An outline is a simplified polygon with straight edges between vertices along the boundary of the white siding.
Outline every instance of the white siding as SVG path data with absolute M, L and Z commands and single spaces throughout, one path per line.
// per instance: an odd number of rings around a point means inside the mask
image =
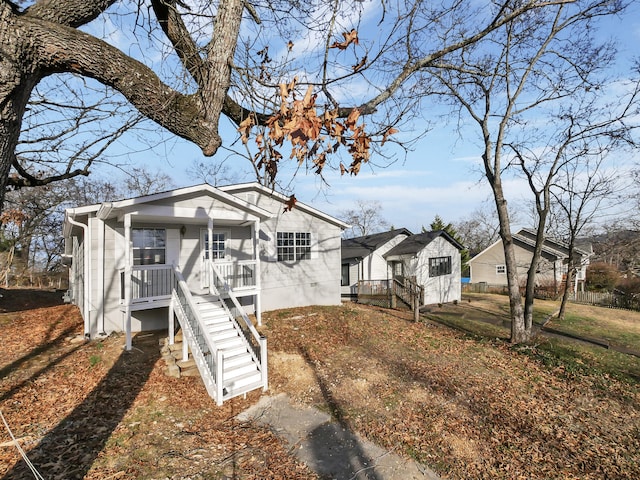
M 400 234 L 384 244 L 362 260 L 363 276 L 363 280 L 387 280 L 387 260 L 383 256 L 390 250 L 405 239 L 408 235 Z
M 261 227 L 259 247 L 261 263 L 262 309 L 266 311 L 283 308 L 313 305 L 331 305 L 340 303 L 341 243 L 341 229 L 319 218 L 297 209 L 285 212 L 281 202 L 260 193 L 255 203 L 260 207 L 277 213 L 275 217 L 262 222 Z M 277 262 L 276 239 L 276 232 L 310 232 L 312 237 L 312 258 L 291 262 Z
M 425 293 L 424 303 L 427 305 L 432 304 L 447 303 L 461 300 L 461 259 L 459 250 L 442 237 L 438 237 L 431 242 L 419 252 L 414 262 L 415 264 L 416 275 L 418 283 L 424 287 Z M 451 256 L 451 274 L 443 275 L 432 277 L 429 276 L 429 259 L 439 257 L 448 257 Z

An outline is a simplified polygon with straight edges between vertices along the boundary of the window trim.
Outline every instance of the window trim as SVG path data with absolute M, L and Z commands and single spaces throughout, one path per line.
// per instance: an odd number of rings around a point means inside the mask
M 147 227 L 131 227 L 132 265 L 166 265 L 167 251 L 167 228 Z M 145 251 L 153 252 L 156 251 L 162 251 L 160 254 L 160 258 L 157 262 L 155 258 L 157 254 L 153 254 L 153 260 L 145 261 L 146 256 L 144 254 Z M 139 238 L 135 232 L 142 232 L 142 246 L 136 246 L 136 240 Z M 162 236 L 150 235 L 148 238 L 145 234 L 145 231 L 162 232 Z M 148 246 L 146 242 L 148 239 L 152 239 L 154 244 Z M 158 245 L 157 246 L 156 241 L 160 239 L 162 244 Z M 138 256 L 135 252 L 139 252 Z
M 278 231 L 276 234 L 276 258 L 278 262 L 294 262 L 304 260 L 310 260 L 312 257 L 312 236 L 311 232 L 290 231 Z
M 440 257 L 431 257 L 428 259 L 429 271 L 429 277 L 436 277 L 440 276 L 449 275 L 452 273 L 452 256 L 442 256 Z

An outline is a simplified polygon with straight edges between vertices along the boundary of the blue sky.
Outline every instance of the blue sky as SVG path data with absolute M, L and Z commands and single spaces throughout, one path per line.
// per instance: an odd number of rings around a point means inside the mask
M 471 131 L 461 139 L 455 131 L 455 125 L 438 123 L 415 146 L 407 156 L 398 154 L 396 162 L 386 167 L 370 167 L 365 165 L 358 176 L 340 176 L 337 171 L 324 171 L 327 185 L 312 173 L 298 172 L 290 183 L 294 170 L 292 164 L 280 169 L 280 180 L 294 191 L 298 199 L 330 214 L 338 216 L 343 211 L 352 207 L 356 201 L 379 202 L 382 216 L 395 227 L 405 227 L 418 233 L 423 225 L 427 228 L 437 214 L 449 223 L 469 216 L 476 206 L 490 199 L 490 191 L 480 172 L 480 149 L 475 140 L 475 131 Z M 145 165 L 150 169 L 164 171 L 172 176 L 177 186 L 186 186 L 197 182 L 183 171 L 192 161 L 205 159 L 196 146 L 172 137 L 166 144 L 153 150 L 136 153 L 129 139 L 119 147 L 119 153 L 135 164 Z M 624 18 L 608 20 L 602 32 L 621 37 L 620 53 L 625 57 L 633 55 L 640 40 L 640 7 L 636 1 Z M 250 181 L 254 179 L 246 159 L 230 157 L 226 162 L 232 166 L 238 181 Z M 515 180 L 505 182 L 507 197 L 514 203 L 521 201 L 522 184 Z M 221 129 L 228 146 L 236 134 L 226 121 Z M 524 225 L 528 221 L 525 213 L 520 220 Z M 224 158 L 229 153 L 222 151 L 218 155 Z M 412 132 L 401 132 L 397 136 L 408 135 Z

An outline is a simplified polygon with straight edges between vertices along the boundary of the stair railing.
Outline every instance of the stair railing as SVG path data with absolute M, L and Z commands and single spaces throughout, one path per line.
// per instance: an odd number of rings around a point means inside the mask
M 394 278 L 392 284 L 392 293 L 398 297 L 413 309 L 422 304 L 424 300 L 424 288 L 420 285 L 419 285 L 415 279 L 404 277 L 402 283 L 398 278 Z
M 223 397 L 223 352 L 215 348 L 214 343 L 203 324 L 190 291 L 182 274 L 178 268 L 174 267 L 174 285 L 172 293 L 172 307 L 182 329 L 184 339 L 191 348 L 191 353 L 203 379 L 206 388 L 210 396 L 215 400 L 218 405 L 222 405 Z
M 221 302 L 229 317 L 242 333 L 244 339 L 249 348 L 249 350 L 261 373 L 262 386 L 265 392 L 268 387 L 267 344 L 267 339 L 258 332 L 236 297 L 232 288 L 225 278 L 217 268 L 215 263 L 209 260 L 210 264 L 209 270 L 212 276 L 209 281 L 211 293 L 219 295 L 216 285 L 220 285 L 228 298 L 232 303 L 234 315 L 225 301 Z M 242 319 L 242 324 L 237 319 L 238 317 Z

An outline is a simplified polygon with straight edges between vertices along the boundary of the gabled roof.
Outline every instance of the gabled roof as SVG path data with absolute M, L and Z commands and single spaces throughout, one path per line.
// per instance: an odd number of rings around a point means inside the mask
M 284 206 L 290 199 L 290 197 L 274 190 L 274 189 L 266 187 L 257 182 L 247 182 L 249 183 L 236 184 L 217 187 L 220 190 L 232 194 L 249 191 L 259 192 L 263 194 L 279 200 Z M 350 225 L 332 216 L 322 212 L 301 202 L 297 201 L 294 208 L 315 216 L 335 225 L 343 229 L 347 229 Z
M 442 237 L 459 250 L 463 250 L 465 248 L 444 230 L 437 230 L 409 236 L 393 248 L 383 255 L 385 258 L 393 256 L 416 254 L 437 238 Z
M 549 238 L 545 238 L 543 245 L 543 249 L 545 249 L 549 252 L 558 253 L 561 259 L 569 255 L 569 249 L 568 245 L 561 241 Z M 513 235 L 513 237 L 530 245 L 535 247 L 535 241 L 537 233 L 535 230 L 527 228 L 522 228 L 518 233 Z M 588 256 L 591 254 L 583 247 L 581 248 L 574 245 L 574 253 L 583 256 Z
M 545 238 L 542 248 L 542 255 L 546 258 L 554 261 L 566 258 L 569 252 L 567 245 L 560 241 Z M 535 248 L 536 238 L 536 230 L 525 228 L 512 235 L 514 243 L 522 248 L 531 251 Z M 470 263 L 490 249 L 503 241 L 499 239 L 469 260 Z M 588 257 L 592 254 L 582 249 L 574 246 L 574 253 L 583 257 Z
M 223 191 L 223 190 L 205 183 L 198 185 L 170 190 L 153 194 L 97 204 L 67 209 L 70 215 L 85 214 L 95 212 L 99 213 L 102 212 L 102 216 L 106 217 L 111 211 L 142 204 L 150 203 L 170 198 L 178 198 L 192 194 L 205 193 L 231 204 L 253 212 L 264 218 L 272 217 L 271 213 L 248 202 Z
M 413 234 L 407 228 L 401 228 L 388 231 L 342 240 L 342 259 L 359 258 L 363 258 L 382 246 L 394 238 L 399 235 L 405 235 L 409 236 Z

